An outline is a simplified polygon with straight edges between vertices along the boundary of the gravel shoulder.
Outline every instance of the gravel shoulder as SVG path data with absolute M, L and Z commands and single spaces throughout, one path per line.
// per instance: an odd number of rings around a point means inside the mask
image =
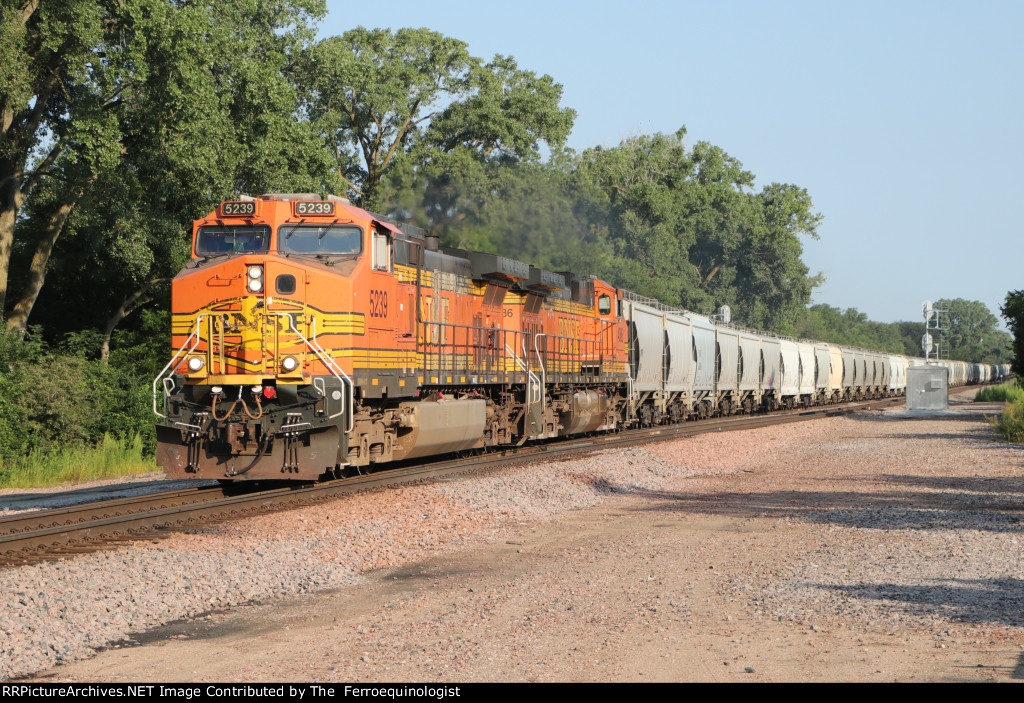
M 964 403 L 969 394 L 955 397 L 949 413 L 914 417 L 895 409 L 742 432 L 697 437 L 444 482 L 373 492 L 303 509 L 216 525 L 95 554 L 0 572 L 0 677 L 25 676 L 45 681 L 1024 681 L 1023 447 L 999 443 L 982 415 L 998 413 L 998 405 Z

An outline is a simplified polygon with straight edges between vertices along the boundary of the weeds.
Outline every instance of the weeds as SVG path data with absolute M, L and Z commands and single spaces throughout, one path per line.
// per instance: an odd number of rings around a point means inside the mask
M 118 439 L 107 434 L 96 447 L 74 447 L 55 454 L 48 454 L 35 450 L 25 457 L 15 462 L 0 462 L 0 488 L 29 488 L 91 481 L 111 477 L 152 472 L 156 470 L 153 458 L 144 456 L 142 437 L 137 434 L 129 440 Z
M 991 386 L 980 389 L 977 393 L 975 398 L 975 402 L 1009 402 L 1016 403 L 1024 400 L 1024 389 L 1017 385 L 1016 381 L 1010 381 L 997 386 Z
M 1006 441 L 1016 443 L 1024 443 L 1024 401 L 1009 402 L 1005 405 L 1001 415 L 994 417 L 990 420 Z
M 980 389 L 976 394 L 975 402 L 1005 402 L 1001 415 L 988 417 L 988 421 L 992 424 L 1006 441 L 1016 443 L 1024 443 L 1024 389 L 1014 381 L 1010 381 L 997 386 L 992 386 Z

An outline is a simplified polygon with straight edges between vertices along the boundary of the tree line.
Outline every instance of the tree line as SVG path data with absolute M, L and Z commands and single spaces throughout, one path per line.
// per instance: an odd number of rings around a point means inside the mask
M 799 337 L 886 351 L 913 357 L 923 357 L 922 338 L 927 332 L 933 337 L 936 347 L 942 346 L 941 351 L 935 350 L 931 354 L 940 353 L 942 358 L 980 363 L 997 364 L 1009 363 L 1012 356 L 1010 334 L 998 328 L 998 320 L 983 302 L 958 298 L 936 300 L 934 308 L 941 311 L 941 333 L 933 327 L 927 329 L 923 320 L 882 323 L 869 320 L 867 315 L 852 308 L 844 310 L 826 305 L 813 305 L 808 308 L 797 324 L 796 333 Z
M 549 269 L 593 273 L 616 285 L 704 314 L 728 304 L 740 324 L 850 344 L 872 327 L 857 314 L 808 305 L 818 279 L 801 260 L 803 237 L 816 238 L 821 219 L 804 187 L 776 182 L 757 188 L 754 175 L 718 146 L 688 139 L 687 131 L 631 137 L 612 148 L 566 149 L 576 112 L 562 105 L 562 87 L 551 77 L 519 66 L 512 56 L 474 57 L 464 42 L 427 29 L 357 29 L 317 40 L 317 24 L 327 12 L 322 0 L 107 0 L 0 0 L 0 311 L 8 334 L 31 343 L 20 351 L 10 339 L 0 351 L 8 399 L 31 391 L 31 378 L 12 372 L 22 364 L 46 365 L 66 356 L 117 364 L 127 377 L 147 378 L 157 371 L 168 346 L 166 318 L 169 282 L 189 256 L 189 224 L 224 199 L 267 192 L 343 193 L 359 206 L 426 228 L 444 244 L 508 255 Z M 41 405 L 0 412 L 0 444 L 7 429 L 36 422 Z M 96 413 L 129 418 L 141 401 L 103 403 Z M 81 370 L 70 374 L 90 386 L 105 376 Z M 121 378 L 104 382 L 133 394 Z M 878 331 L 893 352 L 898 338 Z M 141 428 L 143 421 L 125 420 L 116 427 Z
M 465 42 L 425 29 L 354 29 L 338 36 L 315 40 L 316 23 L 326 11 L 321 0 L 226 1 L 97 0 L 44 3 L 33 0 L 2 0 L 0 67 L 0 304 L 7 330 L 23 336 L 31 324 L 42 326 L 49 337 L 88 328 L 100 331 L 101 352 L 108 353 L 111 334 L 136 310 L 166 299 L 167 283 L 188 257 L 188 224 L 221 200 L 239 195 L 289 191 L 345 194 L 358 205 L 424 227 L 447 244 L 510 254 L 548 268 L 589 272 L 662 301 L 707 313 L 728 303 L 744 323 L 791 332 L 816 282 L 800 259 L 802 236 L 815 237 L 819 219 L 804 188 L 776 183 L 755 190 L 754 175 L 718 146 L 686 140 L 686 131 L 634 137 L 613 148 L 565 149 L 576 112 L 561 105 L 562 88 L 553 78 L 520 67 L 512 56 L 474 57 Z

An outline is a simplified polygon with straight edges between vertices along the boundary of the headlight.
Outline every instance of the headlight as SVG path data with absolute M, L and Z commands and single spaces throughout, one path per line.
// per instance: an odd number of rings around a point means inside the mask
M 251 265 L 247 267 L 247 288 L 250 292 L 257 293 L 263 290 L 263 265 Z
M 296 370 L 298 366 L 298 361 L 295 357 L 289 356 L 282 359 L 282 367 L 284 371 L 290 373 Z
M 188 359 L 187 365 L 190 372 L 194 373 L 200 371 L 204 367 L 205 363 L 202 357 L 194 356 Z

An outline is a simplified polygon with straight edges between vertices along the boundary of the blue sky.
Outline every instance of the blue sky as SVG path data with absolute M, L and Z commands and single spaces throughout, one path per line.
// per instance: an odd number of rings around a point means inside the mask
M 514 56 L 522 68 L 550 75 L 563 86 L 563 104 L 578 112 L 569 147 L 614 146 L 629 136 L 688 128 L 688 142 L 707 141 L 724 149 L 756 175 L 758 188 L 774 181 L 806 187 L 823 219 L 818 241 L 804 240 L 804 260 L 813 273 L 824 272 L 827 282 L 815 291 L 813 302 L 856 308 L 876 321 L 919 320 L 922 300 L 960 297 L 984 302 L 996 316 L 1008 290 L 1024 289 L 1020 218 L 1024 153 L 1024 1 L 985 2 L 722 0 L 715 2 L 520 1 L 505 3 L 453 0 L 345 3 L 328 0 L 329 16 L 321 25 L 321 36 L 340 34 L 353 27 L 426 27 L 467 42 L 472 54 L 487 60 L 497 53 Z

